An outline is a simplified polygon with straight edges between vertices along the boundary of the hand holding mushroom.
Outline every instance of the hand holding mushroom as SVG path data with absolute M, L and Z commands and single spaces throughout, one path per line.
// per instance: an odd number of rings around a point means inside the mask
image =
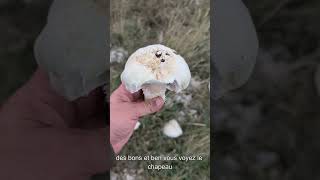
M 126 88 L 129 92 L 134 93 L 142 89 L 144 95 L 145 101 L 159 96 L 165 100 L 165 93 L 167 89 L 175 92 L 179 92 L 184 89 L 188 87 L 191 78 L 191 74 L 188 66 L 184 59 L 179 55 L 177 54 L 175 50 L 159 44 L 154 45 L 150 45 L 139 49 L 130 56 L 121 75 L 121 79 Z
M 161 97 L 159 97 L 152 99 L 147 102 L 143 100 L 142 92 L 140 91 L 133 94 L 129 92 L 125 89 L 124 85 L 122 85 L 112 93 L 110 97 L 110 141 L 114 151 L 116 154 L 119 153 L 122 148 L 128 141 L 132 134 L 133 134 L 134 128 L 140 117 L 159 111 L 162 107 L 164 103 Z
M 141 116 L 144 116 L 159 111 L 162 107 L 164 103 L 166 89 L 173 91 L 178 92 L 186 88 L 189 84 L 191 77 L 189 68 L 184 59 L 173 50 L 162 45 L 151 45 L 140 49 L 139 49 L 130 56 L 126 64 L 125 69 L 121 75 L 122 85 L 116 90 L 112 94 L 110 98 L 110 114 L 111 112 L 110 122 L 111 126 L 110 131 L 110 141 L 115 152 L 118 153 L 127 142 L 133 133 L 136 124 Z

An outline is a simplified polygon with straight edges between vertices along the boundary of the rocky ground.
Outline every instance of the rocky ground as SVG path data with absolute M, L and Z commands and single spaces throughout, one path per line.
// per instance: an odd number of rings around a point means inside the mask
M 316 87 L 320 85 L 315 83 L 317 67 L 320 53 L 319 44 L 320 35 L 318 19 L 320 14 L 318 1 L 260 1 L 246 0 L 245 2 L 251 12 L 257 29 L 260 42 L 260 50 L 254 72 L 245 86 L 230 93 L 216 102 L 213 109 L 215 141 L 214 148 L 214 174 L 216 179 L 255 180 L 259 179 L 264 180 L 270 179 L 274 180 L 315 179 L 320 179 L 318 164 L 320 144 L 318 140 L 320 127 L 319 94 Z

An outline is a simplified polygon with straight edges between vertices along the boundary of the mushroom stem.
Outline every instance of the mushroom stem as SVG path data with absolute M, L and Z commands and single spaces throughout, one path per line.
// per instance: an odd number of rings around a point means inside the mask
M 156 97 L 160 97 L 159 96 L 163 98 L 164 101 L 165 99 L 166 85 L 164 84 L 144 84 L 142 88 L 145 100 L 146 101 L 150 100 Z

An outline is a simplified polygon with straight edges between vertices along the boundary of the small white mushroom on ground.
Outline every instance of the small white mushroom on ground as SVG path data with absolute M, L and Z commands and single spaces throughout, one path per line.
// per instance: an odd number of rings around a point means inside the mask
M 151 45 L 141 48 L 136 51 L 131 55 L 126 63 L 125 68 L 121 75 L 121 79 L 125 86 L 127 90 L 133 93 L 138 91 L 142 89 L 144 94 L 145 100 L 151 99 L 160 96 L 165 100 L 165 93 L 167 89 L 175 92 L 179 92 L 182 90 L 187 88 L 190 82 L 191 74 L 188 66 L 184 59 L 179 55 L 177 54 L 175 50 L 159 44 Z
M 182 135 L 183 133 L 183 132 L 178 122 L 174 119 L 172 120 L 171 120 L 164 125 L 163 132 L 165 135 L 171 138 L 176 138 Z

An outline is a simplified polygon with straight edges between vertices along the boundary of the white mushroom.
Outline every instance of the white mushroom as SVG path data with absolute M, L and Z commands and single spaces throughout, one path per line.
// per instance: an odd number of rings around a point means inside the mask
M 176 138 L 182 135 L 183 133 L 183 132 L 178 122 L 174 119 L 166 123 L 163 129 L 163 133 L 167 136 L 171 138 Z
M 254 68 L 259 47 L 257 35 L 253 22 L 248 10 L 241 0 L 218 0 L 214 3 L 215 7 L 215 11 L 213 13 L 214 30 L 211 38 L 215 40 L 215 44 L 213 47 L 211 61 L 211 67 L 212 87 L 215 87 L 212 91 L 213 98 L 218 98 L 222 96 L 226 93 L 243 85 L 249 78 Z
M 151 99 L 160 96 L 165 100 L 165 93 L 167 89 L 175 92 L 179 92 L 182 90 L 187 88 L 190 82 L 191 74 L 188 66 L 184 59 L 179 55 L 177 54 L 175 50 L 159 44 L 154 45 L 150 45 L 139 49 L 131 55 L 126 63 L 125 68 L 121 75 L 121 79 L 125 86 L 127 90 L 133 93 L 138 91 L 142 89 L 144 94 L 145 100 Z
M 46 25 L 37 39 L 34 48 L 36 60 L 40 67 L 49 74 L 50 82 L 54 89 L 69 100 L 74 100 L 80 97 L 85 96 L 94 89 L 102 85 L 107 83 L 108 71 L 108 60 L 106 52 L 107 43 L 106 42 L 107 37 L 106 28 L 107 17 L 104 12 L 105 8 L 102 7 L 105 1 L 101 0 L 96 1 L 82 0 L 54 0 L 51 6 Z

